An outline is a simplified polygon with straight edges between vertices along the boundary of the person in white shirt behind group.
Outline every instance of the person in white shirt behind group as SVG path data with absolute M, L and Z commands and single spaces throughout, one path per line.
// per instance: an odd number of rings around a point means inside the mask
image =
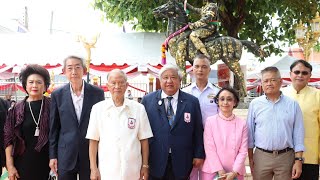
M 195 57 L 193 65 L 193 72 L 196 79 L 196 81 L 194 82 L 189 86 L 182 90 L 198 98 L 200 105 L 202 117 L 202 123 L 204 128 L 206 120 L 209 116 L 213 116 L 218 113 L 218 107 L 216 103 L 214 101 L 214 97 L 216 96 L 220 89 L 212 84 L 208 81 L 210 72 L 211 71 L 210 66 L 210 62 L 209 57 L 206 56 L 202 54 L 200 54 Z M 190 175 L 190 180 L 196 180 L 201 179 L 200 172 L 202 171 L 198 169 L 200 168 L 193 168 L 193 169 Z
M 125 97 L 125 93 L 128 86 L 127 78 L 124 72 L 118 69 L 114 69 L 107 76 L 108 81 L 107 86 L 110 91 L 112 98 L 105 100 L 94 105 L 92 109 L 86 138 L 90 139 L 89 150 L 90 165 L 91 173 L 90 178 L 91 180 L 110 179 L 114 180 L 143 179 L 148 179 L 148 163 L 149 149 L 148 138 L 152 137 L 153 135 L 145 109 L 143 105 L 135 101 L 126 99 Z M 98 151 L 99 153 L 99 166 L 98 168 L 96 160 Z

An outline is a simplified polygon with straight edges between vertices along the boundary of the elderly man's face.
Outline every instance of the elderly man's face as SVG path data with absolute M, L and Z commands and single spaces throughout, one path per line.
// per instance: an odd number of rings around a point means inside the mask
M 160 84 L 161 88 L 165 93 L 166 94 L 170 96 L 174 95 L 179 89 L 180 87 L 180 82 L 181 80 L 179 76 L 178 75 L 177 71 L 173 69 L 169 69 L 162 73 L 160 80 Z
M 128 84 L 125 79 L 123 75 L 120 73 L 115 72 L 111 74 L 110 74 L 108 78 L 108 81 L 107 86 L 113 98 L 114 97 L 124 97 Z
M 279 94 L 282 83 L 282 79 L 276 74 L 278 73 L 272 72 L 265 72 L 262 76 L 262 87 L 266 95 L 274 95 Z
M 82 65 L 82 61 L 78 59 L 71 58 L 66 61 L 64 72 L 66 76 L 71 83 L 82 83 L 82 78 L 85 73 L 85 70 Z

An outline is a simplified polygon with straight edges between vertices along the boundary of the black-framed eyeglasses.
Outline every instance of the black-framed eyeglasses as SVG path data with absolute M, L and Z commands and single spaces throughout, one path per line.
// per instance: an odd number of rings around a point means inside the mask
M 292 72 L 296 75 L 302 74 L 303 75 L 309 75 L 309 72 L 307 71 L 303 71 L 297 70 Z

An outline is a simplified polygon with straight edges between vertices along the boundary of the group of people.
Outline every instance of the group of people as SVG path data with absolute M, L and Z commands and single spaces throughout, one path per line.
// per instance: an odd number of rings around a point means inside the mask
M 10 180 L 20 179 L 25 180 L 43 180 L 48 179 L 50 171 L 57 176 L 59 180 L 93 180 L 106 179 L 133 180 L 137 179 L 164 180 L 210 180 L 214 179 L 243 180 L 245 175 L 245 160 L 248 154 L 252 176 L 255 180 L 288 179 L 317 180 L 319 176 L 320 142 L 320 91 L 307 85 L 312 73 L 312 67 L 307 61 L 299 60 L 290 66 L 292 85 L 280 90 L 282 82 L 279 70 L 274 67 L 268 67 L 262 70 L 262 86 L 265 94 L 253 100 L 250 104 L 247 120 L 242 120 L 233 113 L 240 100 L 236 91 L 229 87 L 219 88 L 209 82 L 210 64 L 209 57 L 200 54 L 194 59 L 193 70 L 196 81 L 189 86 L 181 90 L 182 73 L 176 65 L 167 64 L 159 71 L 160 89 L 143 97 L 141 103 L 125 98 L 128 83 L 126 74 L 117 68 L 107 74 L 107 86 L 111 94 L 111 98 L 104 100 L 104 91 L 98 87 L 86 83 L 82 78 L 87 71 L 83 59 L 75 56 L 69 56 L 64 61 L 63 71 L 70 83 L 54 91 L 50 98 L 43 95 L 50 83 L 50 76 L 47 70 L 38 65 L 28 65 L 20 74 L 21 83 L 28 95 L 7 112 L 0 109 L 1 122 L 4 122 L 2 144 L 5 149 L 5 159 L 1 153 L 2 166 L 6 166 Z
M 87 70 L 83 59 L 76 56 L 69 56 L 64 61 L 63 66 L 63 71 L 70 83 L 56 90 L 51 94 L 51 98 L 43 96 L 49 86 L 50 82 L 50 76 L 47 70 L 41 66 L 35 64 L 26 66 L 20 73 L 19 78 L 27 95 L 23 100 L 19 102 L 13 107 L 9 109 L 8 113 L 3 116 L 1 110 L 1 122 L 4 122 L 3 135 L 1 141 L 5 150 L 5 155 L 1 155 L 2 167 L 5 166 L 8 171 L 9 180 L 21 179 L 24 180 L 45 180 L 49 178 L 50 171 L 58 175 L 60 179 L 70 180 L 77 179 L 77 176 L 84 180 L 90 179 L 89 150 L 89 141 L 85 138 L 92 106 L 98 102 L 104 100 L 104 93 L 102 89 L 87 83 L 82 79 Z

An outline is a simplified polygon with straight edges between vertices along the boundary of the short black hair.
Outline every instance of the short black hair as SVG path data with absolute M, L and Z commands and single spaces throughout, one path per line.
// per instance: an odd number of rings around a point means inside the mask
M 297 60 L 291 64 L 290 69 L 291 72 L 293 68 L 297 65 L 301 63 L 302 64 L 309 69 L 310 69 L 310 72 L 312 72 L 312 65 L 306 61 L 301 59 Z
M 218 103 L 219 97 L 221 93 L 221 92 L 226 91 L 228 91 L 233 94 L 234 97 L 236 102 L 235 103 L 234 107 L 235 109 L 238 105 L 240 100 L 238 93 L 232 88 L 228 86 L 224 87 L 221 89 L 220 90 L 214 98 L 214 101 L 219 107 Z
M 28 65 L 20 72 L 19 79 L 21 82 L 23 87 L 26 92 L 27 93 L 28 93 L 26 89 L 27 78 L 31 75 L 33 74 L 37 74 L 44 78 L 45 88 L 46 91 L 50 84 L 50 76 L 48 70 L 43 67 L 37 64 L 31 64 L 29 65 Z

